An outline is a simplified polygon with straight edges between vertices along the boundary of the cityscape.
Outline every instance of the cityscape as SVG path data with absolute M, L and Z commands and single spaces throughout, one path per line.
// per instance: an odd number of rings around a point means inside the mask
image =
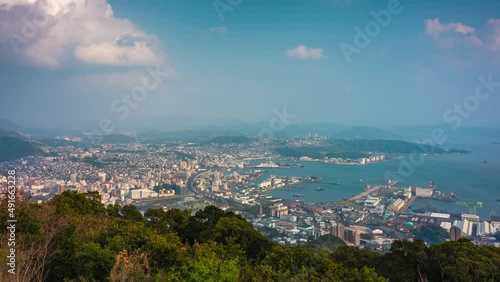
M 303 183 L 322 185 L 314 189 L 315 193 L 321 193 L 326 189 L 343 189 L 342 183 L 326 182 L 319 176 L 280 176 L 272 174 L 279 170 L 299 169 L 306 163 L 317 162 L 337 166 L 357 165 L 362 166 L 398 159 L 402 155 L 394 152 L 388 157 L 381 152 L 373 152 L 367 157 L 343 159 L 325 157 L 321 159 L 305 156 L 295 158 L 273 153 L 284 146 L 294 146 L 302 148 L 323 142 L 329 138 L 307 137 L 295 139 L 252 139 L 228 136 L 213 139 L 201 144 L 174 142 L 166 144 L 142 143 L 103 144 L 96 148 L 79 147 L 77 138 L 69 144 L 54 146 L 42 145 L 43 156 L 32 156 L 11 162 L 3 162 L 1 168 L 23 171 L 17 178 L 18 189 L 24 198 L 32 202 L 42 203 L 65 191 L 73 191 L 79 193 L 98 192 L 104 205 L 136 205 L 143 214 L 150 208 L 191 210 L 193 214 L 209 205 L 214 205 L 241 215 L 272 240 L 283 245 L 294 245 L 307 242 L 323 235 L 330 234 L 343 240 L 348 244 L 382 252 L 388 250 L 394 240 L 415 238 L 422 226 L 438 226 L 450 234 L 446 240 L 457 240 L 462 237 L 469 238 L 477 244 L 499 246 L 494 236 L 500 229 L 500 218 L 492 211 L 491 218 L 482 218 L 476 214 L 476 208 L 482 208 L 482 202 L 471 203 L 465 202 L 452 192 L 440 192 L 431 181 L 428 187 L 421 187 L 401 185 L 397 180 L 388 178 L 387 183 L 359 183 L 359 191 L 350 197 L 338 201 L 306 202 L 302 199 Z M 412 204 L 418 198 L 457 203 L 468 209 L 462 213 L 450 213 L 428 208 L 412 209 Z M 274 197 L 268 193 L 276 189 L 294 191 L 292 200 Z M 7 177 L 2 176 L 0 183 L 7 184 Z
M 72 282 L 257 281 L 435 282 L 500 281 L 500 70 L 500 2 L 495 0 L 472 1 L 398 0 L 371 1 L 353 0 L 289 0 L 285 1 L 243 0 L 182 1 L 168 0 L 135 1 L 101 0 L 0 0 L 0 281 Z

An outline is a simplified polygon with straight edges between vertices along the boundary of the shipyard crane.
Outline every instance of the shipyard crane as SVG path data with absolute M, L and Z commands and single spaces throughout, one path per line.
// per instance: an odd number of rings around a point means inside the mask
M 477 211 L 477 208 L 482 208 L 483 204 L 482 202 L 456 202 L 456 204 L 464 207 L 469 208 L 469 214 L 476 215 Z
M 495 216 L 496 215 L 496 211 L 500 208 L 500 198 L 496 199 L 497 203 L 498 201 L 499 203 L 495 209 L 491 210 L 490 214 L 491 216 Z

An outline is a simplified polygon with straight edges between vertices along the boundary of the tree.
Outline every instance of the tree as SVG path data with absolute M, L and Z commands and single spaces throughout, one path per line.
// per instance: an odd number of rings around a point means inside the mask
M 191 213 L 189 210 L 172 209 L 165 211 L 162 209 L 149 209 L 144 215 L 148 222 L 150 227 L 156 230 L 160 233 L 165 233 L 169 231 L 175 232 L 182 237 L 186 231 L 190 217 Z
M 433 268 L 428 255 L 428 250 L 423 240 L 416 240 L 412 242 L 408 241 L 394 241 L 391 247 L 391 252 L 379 257 L 377 264 L 377 272 L 393 281 L 425 281 L 435 274 L 432 270 Z
M 346 246 L 341 246 L 333 253 L 330 256 L 333 261 L 341 264 L 348 268 L 355 268 L 360 269 L 364 267 L 368 267 L 373 268 L 375 267 L 380 256 L 378 253 L 354 247 Z
M 433 244 L 444 242 L 449 236 L 448 232 L 444 229 L 437 225 L 423 225 L 418 229 L 412 231 L 412 232 L 415 236 L 416 239 L 420 239 L 430 243 Z
M 101 202 L 101 198 L 98 192 L 78 193 L 74 191 L 69 191 L 69 190 L 57 195 L 56 195 L 50 203 L 55 206 L 58 214 L 63 215 L 67 214 L 90 215 L 104 215 L 106 212 L 106 210 Z
M 111 204 L 107 206 L 106 211 L 107 215 L 113 217 L 120 218 L 122 217 L 120 213 L 121 209 L 120 205 L 116 204 Z
M 466 239 L 460 239 L 459 241 L 433 245 L 430 248 L 430 256 L 434 265 L 436 265 L 439 279 L 450 281 L 500 281 L 500 252 L 499 248 L 487 246 L 477 246 Z
M 196 244 L 193 246 L 194 254 L 194 259 L 189 261 L 187 265 L 182 269 L 181 276 L 183 281 L 210 281 L 214 282 L 225 281 L 236 281 L 239 275 L 238 262 L 238 258 L 226 259 L 221 256 L 220 249 L 216 243 L 212 242 L 203 245 Z
M 149 261 L 146 255 L 137 251 L 131 254 L 128 253 L 127 250 L 124 250 L 116 256 L 116 261 L 111 271 L 110 278 L 112 282 L 119 282 L 148 281 L 150 277 L 150 268 Z
M 121 212 L 123 218 L 127 220 L 130 220 L 140 222 L 144 220 L 144 219 L 141 213 L 137 208 L 136 206 L 132 205 L 126 205 L 122 207 Z

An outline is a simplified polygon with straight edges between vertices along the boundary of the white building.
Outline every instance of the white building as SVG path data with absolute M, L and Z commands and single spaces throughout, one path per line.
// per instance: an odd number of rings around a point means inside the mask
M 416 195 L 417 197 L 428 198 L 432 197 L 433 191 L 432 189 L 426 188 L 421 188 L 417 187 L 416 190 Z
M 369 198 L 364 201 L 364 205 L 365 207 L 369 207 L 373 208 L 379 204 L 381 199 L 376 197 L 367 197 Z
M 397 199 L 389 205 L 387 209 L 389 210 L 396 211 L 396 212 L 400 210 L 405 204 L 405 201 L 399 198 Z

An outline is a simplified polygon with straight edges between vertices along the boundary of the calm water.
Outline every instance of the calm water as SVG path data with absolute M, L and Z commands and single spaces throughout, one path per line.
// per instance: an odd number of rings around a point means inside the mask
M 270 174 L 284 176 L 319 176 L 326 182 L 338 182 L 339 186 L 316 183 L 304 183 L 297 186 L 301 187 L 283 189 L 269 192 L 271 196 L 288 199 L 294 199 L 293 194 L 303 194 L 302 200 L 306 202 L 317 202 L 341 200 L 349 197 L 362 191 L 366 183 L 373 184 L 386 184 L 388 172 L 399 176 L 401 180 L 397 187 L 414 186 L 428 187 L 431 180 L 438 186 L 438 190 L 446 192 L 453 192 L 460 197 L 459 201 L 472 202 L 483 201 L 483 208 L 478 210 L 478 215 L 488 218 L 491 210 L 497 207 L 498 203 L 494 200 L 500 197 L 500 145 L 493 145 L 491 139 L 483 142 L 473 142 L 447 145 L 459 148 L 473 150 L 474 153 L 466 155 L 426 156 L 422 164 L 414 167 L 413 173 L 406 168 L 400 169 L 402 160 L 393 160 L 365 166 L 349 166 L 307 162 L 303 162 L 304 168 L 272 169 L 263 175 L 261 179 L 268 178 Z M 414 207 L 425 206 L 430 203 L 441 209 L 446 209 L 451 212 L 466 212 L 465 208 L 459 206 L 452 202 L 433 201 L 420 199 L 415 202 Z M 322 187 L 325 191 L 314 191 L 318 187 Z M 500 214 L 500 208 L 497 213 Z

